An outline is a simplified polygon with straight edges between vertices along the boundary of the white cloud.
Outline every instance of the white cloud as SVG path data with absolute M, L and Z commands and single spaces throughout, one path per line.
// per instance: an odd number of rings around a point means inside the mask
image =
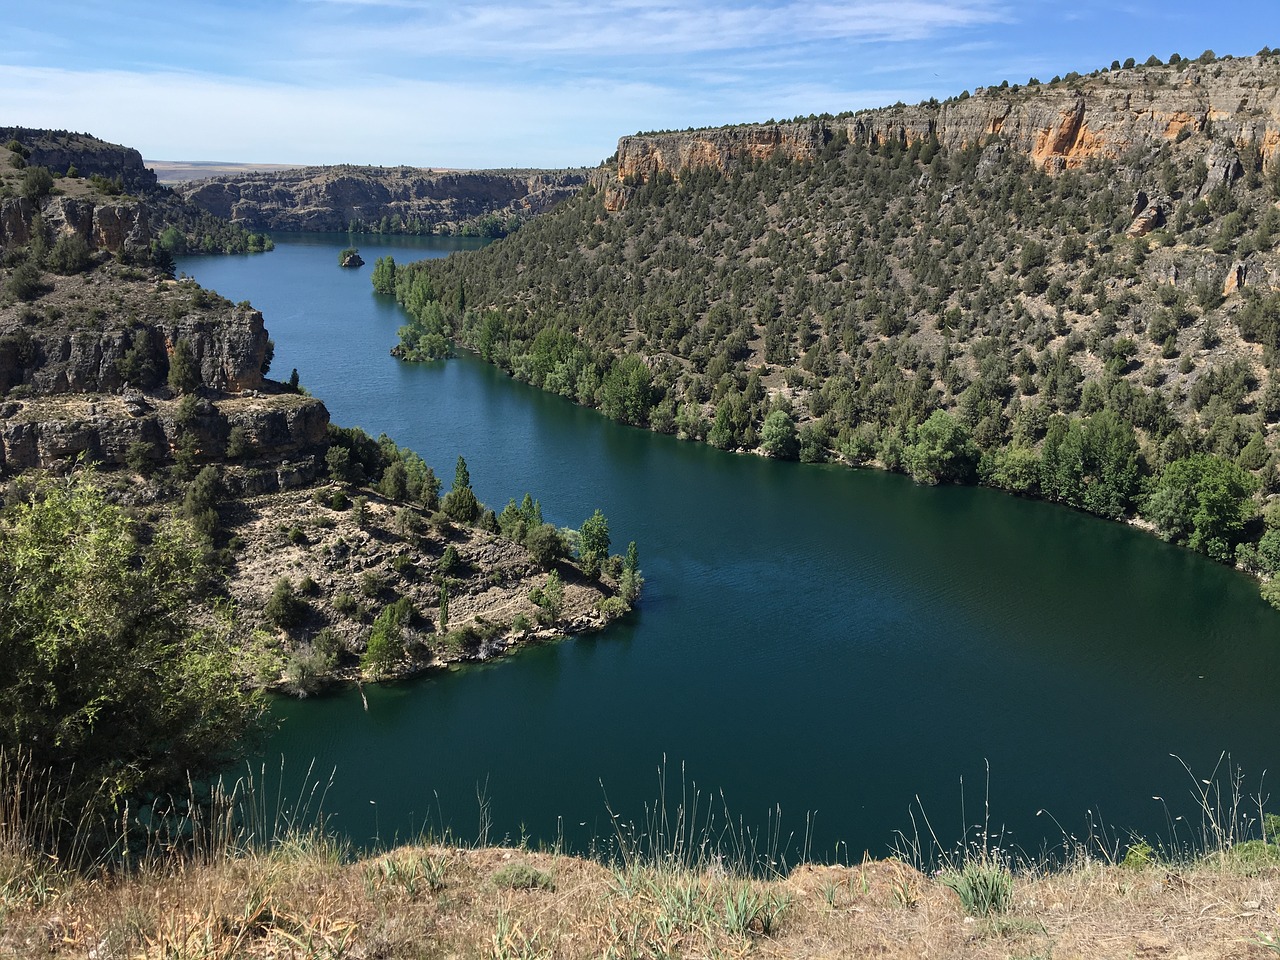
M 592 164 L 613 152 L 619 115 L 653 116 L 652 104 L 671 99 L 671 92 L 635 84 L 579 85 L 572 90 L 560 88 L 483 86 L 409 80 L 360 84 L 338 83 L 323 89 L 246 82 L 192 74 L 144 74 L 121 71 L 85 71 L 0 66 L 0 115 L 15 124 L 78 130 L 139 148 L 147 158 L 329 163 L 338 162 L 457 166 L 560 166 Z
M 427 58 L 440 51 L 495 58 L 534 58 L 559 55 L 593 58 L 671 56 L 835 42 L 878 42 L 918 40 L 957 28 L 1004 20 L 1001 6 L 991 0 L 853 0 L 849 2 L 757 4 L 746 5 L 726 3 L 690 4 L 668 0 L 604 0 L 592 4 L 547 0 L 513 3 L 504 0 L 459 4 L 446 8 L 403 0 L 312 0 L 330 6 L 353 5 L 382 7 L 401 12 L 325 28 L 314 25 L 308 43 L 327 49 L 355 52 L 394 51 Z

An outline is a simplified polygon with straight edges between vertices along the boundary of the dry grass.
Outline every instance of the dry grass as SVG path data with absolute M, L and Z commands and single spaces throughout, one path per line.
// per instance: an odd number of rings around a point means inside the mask
M 954 891 L 907 864 L 891 860 L 848 866 L 802 865 L 781 879 L 750 879 L 720 870 L 646 865 L 610 867 L 584 859 L 518 849 L 407 846 L 354 861 L 334 841 L 314 833 L 277 843 L 269 850 L 189 857 L 157 856 L 134 871 L 36 877 L 37 870 L 13 870 L 13 850 L 0 861 L 0 955 L 21 959 L 51 956 L 107 958 L 640 957 L 772 957 L 1161 958 L 1275 957 L 1262 939 L 1280 933 L 1280 865 L 1249 869 L 1227 854 L 1175 868 L 1152 863 L 1139 869 L 1083 860 L 1062 870 L 1016 877 L 1009 911 L 983 919 L 966 916 Z M 533 876 L 547 882 L 512 881 Z

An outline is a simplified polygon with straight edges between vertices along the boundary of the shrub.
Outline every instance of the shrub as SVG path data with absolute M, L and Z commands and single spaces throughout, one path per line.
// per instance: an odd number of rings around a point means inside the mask
M 939 879 L 942 884 L 957 893 L 966 914 L 976 917 L 986 917 L 1007 912 L 1012 899 L 1013 879 L 1009 870 L 1000 863 L 971 858 L 959 871 L 945 871 Z
M 26 261 L 13 268 L 5 282 L 5 291 L 18 300 L 28 302 L 36 300 L 49 289 L 43 278 L 39 268 L 33 263 Z
M 295 595 L 292 586 L 287 578 L 280 578 L 276 583 L 270 597 L 263 611 L 270 622 L 281 628 L 288 629 L 297 626 L 304 620 L 308 611 L 307 603 Z
M 46 259 L 46 264 L 53 272 L 65 275 L 71 275 L 85 271 L 92 264 L 90 247 L 85 239 L 76 232 L 62 236 L 55 242 Z
M 495 885 L 509 889 L 518 890 L 531 890 L 536 889 L 554 891 L 555 885 L 553 877 L 549 874 L 525 863 L 512 863 L 501 868 L 493 876 L 493 881 Z
M 22 197 L 29 200 L 37 200 L 49 195 L 54 185 L 54 178 L 48 169 L 42 166 L 27 167 L 24 171 L 20 191 Z

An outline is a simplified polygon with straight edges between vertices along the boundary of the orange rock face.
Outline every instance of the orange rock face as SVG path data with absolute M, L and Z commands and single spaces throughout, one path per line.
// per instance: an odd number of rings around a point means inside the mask
M 1201 139 L 1210 128 L 1217 139 L 1228 139 L 1240 146 L 1257 144 L 1268 167 L 1280 151 L 1280 58 L 1248 57 L 1203 64 L 1133 68 L 1065 82 L 1006 89 L 991 88 L 965 99 L 884 108 L 826 120 L 733 127 L 622 138 L 619 142 L 616 183 L 641 184 L 662 171 L 678 179 L 684 170 L 712 166 L 723 171 L 738 165 L 781 155 L 799 162 L 814 158 L 834 137 L 843 134 L 856 143 L 910 143 L 935 137 L 942 146 L 957 150 L 996 137 L 1051 172 L 1078 167 L 1096 158 L 1118 158 L 1137 145 L 1176 142 L 1185 131 Z M 625 191 L 606 196 L 606 205 L 616 209 L 626 203 Z

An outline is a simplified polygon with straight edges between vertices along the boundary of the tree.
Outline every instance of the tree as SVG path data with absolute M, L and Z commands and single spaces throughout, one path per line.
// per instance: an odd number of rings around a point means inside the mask
M 644 581 L 638 565 L 638 553 L 636 543 L 632 540 L 628 545 L 624 558 L 620 580 L 618 594 L 628 607 L 632 605 L 638 597 Z
M 470 486 L 469 473 L 464 457 L 458 456 L 453 485 L 442 501 L 441 510 L 451 519 L 460 523 L 473 523 L 480 514 L 481 506 Z
M 372 284 L 376 293 L 387 295 L 394 295 L 395 289 L 396 263 L 391 255 L 377 258 L 372 275 Z
M 408 492 L 408 473 L 403 461 L 395 460 L 385 470 L 379 485 L 379 491 L 382 496 L 391 500 L 404 500 Z
M 790 414 L 782 409 L 775 409 L 766 416 L 761 431 L 762 447 L 769 456 L 781 459 L 796 459 L 799 452 L 799 443 L 794 422 Z
M 365 653 L 361 659 L 361 666 L 367 675 L 375 679 L 388 675 L 405 654 L 403 629 L 412 617 L 412 607 L 408 598 L 401 598 L 382 609 L 374 622 Z
M 908 471 L 916 482 L 929 484 L 970 482 L 974 477 L 980 453 L 969 433 L 968 428 L 945 411 L 937 410 L 917 428 L 915 441 L 904 450 L 904 460 Z
M 596 509 L 591 516 L 583 523 L 579 532 L 578 553 L 582 568 L 586 575 L 593 578 L 599 576 L 603 562 L 607 559 L 610 542 L 608 522 L 600 510 Z
M 537 564 L 544 569 L 550 569 L 555 563 L 566 555 L 567 549 L 563 538 L 552 523 L 540 523 L 526 531 L 524 544 Z
M 224 639 L 195 627 L 195 615 L 210 575 L 191 529 L 181 521 L 159 526 L 145 536 L 120 508 L 110 504 L 91 474 L 82 471 L 69 478 L 38 480 L 31 499 L 12 505 L 0 520 L 0 730 L 0 752 L 29 760 L 34 770 L 66 788 L 69 810 L 110 814 L 126 801 L 166 792 L 188 793 L 189 776 L 197 781 L 223 768 L 238 755 L 261 715 L 261 698 L 243 691 Z
M 1242 539 L 1245 525 L 1253 516 L 1252 496 L 1258 485 L 1257 479 L 1230 461 L 1209 454 L 1198 454 L 1169 463 L 1161 475 L 1143 513 L 1155 524 L 1161 537 L 1172 542 L 1182 543 L 1217 560 L 1228 562 L 1233 558 L 1235 545 Z
M 53 188 L 54 182 L 52 175 L 46 167 L 40 166 L 26 167 L 23 173 L 22 182 L 20 190 L 22 197 L 29 200 L 38 200 L 50 194 Z
M 281 577 L 274 585 L 273 591 L 264 608 L 264 615 L 277 627 L 288 629 L 300 625 L 308 613 L 307 603 L 296 595 L 289 579 Z
M 541 609 L 542 613 L 541 619 L 552 622 L 559 618 L 563 608 L 564 592 L 563 583 L 557 571 L 552 570 L 548 575 L 546 582 L 541 588 L 536 587 L 531 590 L 529 596 L 530 600 Z
M 170 359 L 170 366 L 168 376 L 168 385 L 175 393 L 187 394 L 194 390 L 201 382 L 200 370 L 193 350 L 189 341 L 180 337 L 175 344 Z

